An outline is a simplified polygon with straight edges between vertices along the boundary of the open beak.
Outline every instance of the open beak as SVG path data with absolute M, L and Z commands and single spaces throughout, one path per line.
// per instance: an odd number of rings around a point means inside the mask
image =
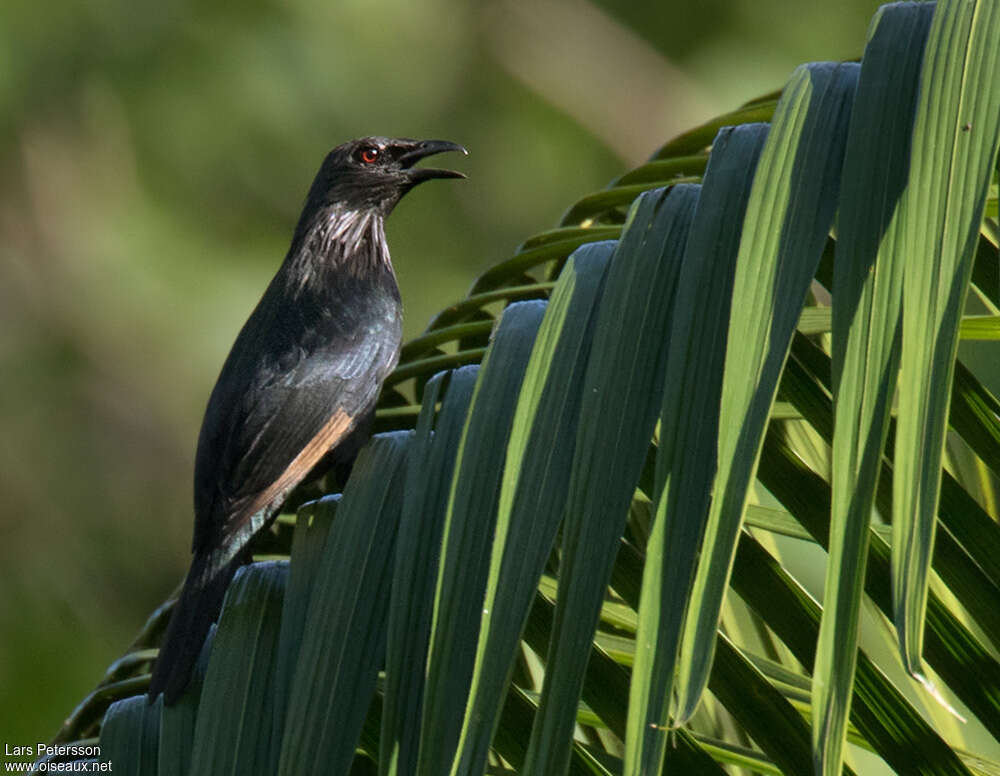
M 408 144 L 403 153 L 398 157 L 398 161 L 403 167 L 408 169 L 408 177 L 413 185 L 435 178 L 466 178 L 463 173 L 450 170 L 430 168 L 414 168 L 415 164 L 424 158 L 441 153 L 453 151 L 468 155 L 468 151 L 462 146 L 449 141 L 437 140 L 426 140 L 422 141 L 415 141 L 412 145 Z

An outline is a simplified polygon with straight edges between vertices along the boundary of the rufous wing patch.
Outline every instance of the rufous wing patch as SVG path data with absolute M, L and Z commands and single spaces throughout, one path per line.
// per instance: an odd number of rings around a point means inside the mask
M 302 480 L 339 439 L 345 435 L 352 425 L 355 419 L 341 408 L 335 413 L 270 486 L 256 496 L 242 514 L 252 516 L 269 505 L 274 500 L 281 497 Z

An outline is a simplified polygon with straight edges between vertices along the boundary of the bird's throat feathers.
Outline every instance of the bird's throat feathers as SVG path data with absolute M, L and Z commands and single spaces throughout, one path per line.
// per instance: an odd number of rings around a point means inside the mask
M 384 230 L 384 219 L 377 210 L 368 208 L 359 210 L 347 209 L 341 206 L 330 206 L 319 210 L 314 217 L 302 224 L 290 251 L 287 268 L 298 293 L 311 289 L 329 288 L 339 278 L 349 277 L 355 280 L 378 280 L 386 276 L 395 280 Z

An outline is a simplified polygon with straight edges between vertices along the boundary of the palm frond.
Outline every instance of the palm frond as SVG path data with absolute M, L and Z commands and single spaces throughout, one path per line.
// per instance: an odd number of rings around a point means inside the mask
M 167 709 L 140 698 L 170 604 L 154 613 L 131 649 L 70 716 L 55 741 L 95 744 L 118 773 L 526 774 L 789 773 L 1000 773 L 1000 500 L 1000 402 L 975 361 L 956 358 L 960 339 L 997 340 L 1000 324 L 996 162 L 1000 128 L 1000 6 L 987 0 L 941 0 L 935 4 L 893 3 L 877 13 L 861 64 L 817 63 L 798 68 L 782 93 L 751 102 L 664 145 L 649 162 L 571 206 L 557 228 L 530 238 L 408 344 L 378 406 L 377 429 L 344 490 L 282 516 L 259 550 L 269 555 L 237 578 L 186 698 Z

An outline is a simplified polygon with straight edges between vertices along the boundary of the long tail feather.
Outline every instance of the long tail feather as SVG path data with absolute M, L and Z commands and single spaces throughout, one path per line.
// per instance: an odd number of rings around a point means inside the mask
M 162 691 L 166 705 L 174 704 L 188 684 L 206 636 L 219 614 L 228 585 L 242 561 L 241 557 L 227 559 L 218 552 L 194 557 L 181 594 L 162 642 L 154 667 L 147 698 L 151 703 Z

